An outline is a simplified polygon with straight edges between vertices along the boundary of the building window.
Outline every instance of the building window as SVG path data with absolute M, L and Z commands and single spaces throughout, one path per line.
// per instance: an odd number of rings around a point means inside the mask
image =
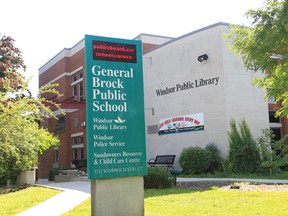
M 278 115 L 276 118 L 275 113 L 277 112 L 273 110 L 269 110 L 269 116 L 270 130 L 272 130 L 274 135 L 275 135 L 274 140 L 276 141 L 280 140 L 282 136 L 281 133 L 281 126 L 282 128 L 281 120 Z
M 275 104 L 275 98 L 271 96 L 271 97 L 268 98 L 268 103 L 271 104 Z
M 78 143 L 78 137 L 73 137 L 72 140 L 72 145 L 77 145 Z
M 73 159 L 78 159 L 78 148 L 74 148 L 73 151 Z
M 71 135 L 72 139 L 72 157 L 73 161 L 75 159 L 79 160 L 80 159 L 84 159 L 84 138 L 83 133 L 79 133 L 77 134 L 73 134 Z
M 79 101 L 82 101 L 84 97 L 83 96 L 83 82 L 80 82 L 79 85 Z
M 84 141 L 84 139 L 83 135 L 79 136 L 72 137 L 72 145 L 83 145 Z
M 84 148 L 73 148 L 73 157 L 72 155 L 73 159 L 73 160 L 78 159 L 79 160 L 80 159 L 84 159 Z
M 282 136 L 281 135 L 281 128 L 270 128 L 273 132 L 274 136 L 275 134 L 274 140 L 276 141 L 280 140 Z
M 272 123 L 280 123 L 280 118 L 279 117 L 275 117 L 275 115 L 276 111 L 269 111 L 269 122 Z
M 84 148 L 80 148 L 80 159 L 84 159 Z
M 80 144 L 83 144 L 84 142 L 84 137 L 83 136 L 79 136 L 79 140 Z
M 77 96 L 77 85 L 73 85 L 72 88 L 72 92 L 73 96 Z
M 75 82 L 77 79 L 77 73 L 76 73 L 72 75 L 72 82 Z
M 58 117 L 60 118 L 56 121 L 55 126 L 55 133 L 57 134 L 65 132 L 65 118 L 63 115 L 62 117 Z
M 78 71 L 79 79 L 83 78 L 83 70 L 81 70 L 79 72 Z
M 84 99 L 83 82 L 83 69 L 82 69 L 78 71 L 72 75 L 72 84 L 71 82 L 72 90 L 72 96 L 77 98 L 77 100 L 78 102 L 83 100 Z
M 58 163 L 59 159 L 59 152 L 57 148 L 55 151 L 54 149 L 54 163 Z

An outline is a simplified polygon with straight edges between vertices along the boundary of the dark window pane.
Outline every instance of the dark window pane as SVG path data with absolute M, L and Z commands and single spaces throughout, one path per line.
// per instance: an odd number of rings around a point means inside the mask
M 280 123 L 280 118 L 279 117 L 275 117 L 275 115 L 276 111 L 269 111 L 269 122 L 272 123 Z
M 57 134 L 65 132 L 65 117 L 63 117 L 65 116 L 61 117 L 56 121 L 55 126 L 55 133 Z

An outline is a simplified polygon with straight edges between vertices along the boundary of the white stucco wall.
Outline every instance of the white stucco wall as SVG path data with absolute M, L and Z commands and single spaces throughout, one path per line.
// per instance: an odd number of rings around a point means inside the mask
M 176 164 L 183 148 L 190 146 L 197 146 L 204 147 L 210 142 L 215 143 L 221 151 L 223 157 L 227 156 L 228 146 L 227 131 L 230 129 L 229 122 L 232 117 L 238 120 L 245 118 L 254 136 L 257 137 L 260 133 L 261 128 L 269 128 L 268 110 L 268 106 L 264 99 L 264 92 L 256 87 L 252 87 L 251 82 L 256 75 L 254 72 L 247 72 L 244 68 L 241 59 L 233 54 L 227 49 L 226 44 L 223 38 L 223 33 L 228 33 L 228 26 L 224 24 L 216 24 L 180 37 L 146 54 L 144 58 L 144 75 L 146 119 L 146 127 L 158 125 L 160 119 L 184 115 L 199 113 L 204 113 L 204 131 L 199 131 L 161 135 L 148 133 L 146 138 L 147 144 L 147 159 L 154 157 L 159 154 L 176 154 Z M 175 92 L 157 97 L 156 89 L 165 89 L 175 87 Z M 199 79 L 214 79 L 214 84 L 202 86 L 196 86 L 196 79 L 199 85 Z M 185 83 L 192 82 L 193 88 L 177 91 L 176 85 Z M 203 54 L 208 54 L 208 60 L 201 62 L 197 61 L 198 56 Z M 152 116 L 151 108 L 155 109 Z M 217 86 L 215 80 L 218 79 Z M 151 60 L 147 61 L 151 56 Z

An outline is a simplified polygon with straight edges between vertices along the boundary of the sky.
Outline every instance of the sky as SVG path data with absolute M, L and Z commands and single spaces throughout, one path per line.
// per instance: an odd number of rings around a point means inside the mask
M 245 17 L 245 13 L 250 9 L 256 9 L 263 6 L 263 0 L 202 0 L 200 1 L 190 0 L 120 0 L 15 0 L 0 0 L 0 36 L 10 36 L 15 40 L 14 45 L 20 49 L 27 68 L 25 76 L 31 78 L 29 87 L 34 96 L 37 92 L 38 88 L 38 70 L 42 66 L 62 50 L 65 48 L 71 48 L 84 38 L 85 34 L 117 38 L 132 39 L 142 33 L 173 37 L 178 37 L 201 28 L 220 22 L 224 22 L 232 24 L 243 24 L 249 26 L 252 22 Z

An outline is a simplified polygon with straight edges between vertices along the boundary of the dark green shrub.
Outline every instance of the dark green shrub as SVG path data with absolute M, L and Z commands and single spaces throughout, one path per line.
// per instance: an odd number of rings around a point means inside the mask
M 283 138 L 277 141 L 276 140 L 273 146 L 272 145 L 273 153 L 273 160 L 277 161 L 277 165 L 278 164 L 281 171 L 287 171 L 288 169 L 288 134 L 286 134 Z
M 233 173 L 233 164 L 230 164 L 232 163 L 228 160 L 230 159 L 224 159 L 221 163 L 220 169 L 222 173 L 226 174 L 228 175 Z
M 211 156 L 211 159 L 210 164 L 208 170 L 210 172 L 214 172 L 218 170 L 221 166 L 222 160 L 223 160 L 220 155 L 220 151 L 217 146 L 213 143 L 208 143 L 210 144 L 206 145 L 205 149 L 210 152 Z
M 275 161 L 271 160 L 272 161 L 266 161 L 261 163 L 260 167 L 261 169 L 259 170 L 263 173 L 267 173 L 268 171 L 271 176 L 274 173 L 280 172 L 279 164 Z
M 9 157 L 7 159 L 7 155 L 4 153 L 6 152 L 1 152 L 0 155 L 0 186 L 5 186 L 11 184 L 13 184 L 12 185 L 16 183 L 17 176 L 20 174 L 21 170 L 19 166 L 16 166 L 14 165 L 16 160 L 15 158 Z
M 284 157 L 280 159 L 278 163 L 279 167 L 280 167 L 281 171 L 287 171 L 288 169 L 288 158 L 286 157 Z
M 169 170 L 163 169 L 165 168 L 151 167 L 153 168 L 148 168 L 148 172 L 147 176 L 144 176 L 144 188 L 146 189 L 150 189 L 155 188 L 153 189 L 169 188 L 172 186 L 173 182 L 173 177 L 170 173 Z
M 211 154 L 208 150 L 200 148 L 201 147 L 187 147 L 189 148 L 184 148 L 180 155 L 179 161 L 184 174 L 197 174 L 204 173 L 208 171 L 211 159 Z
M 55 175 L 59 174 L 58 173 L 58 169 L 56 168 L 52 168 L 50 169 L 49 170 L 49 175 L 48 180 L 51 181 L 55 181 Z
M 244 119 L 240 122 L 239 127 L 239 131 L 236 124 L 233 118 L 230 122 L 230 126 L 231 130 L 228 134 L 229 146 L 229 162 L 233 167 L 233 171 L 237 173 L 250 173 L 255 172 L 259 170 L 261 161 L 260 158 L 260 152 L 255 140 L 253 138 L 249 128 Z

